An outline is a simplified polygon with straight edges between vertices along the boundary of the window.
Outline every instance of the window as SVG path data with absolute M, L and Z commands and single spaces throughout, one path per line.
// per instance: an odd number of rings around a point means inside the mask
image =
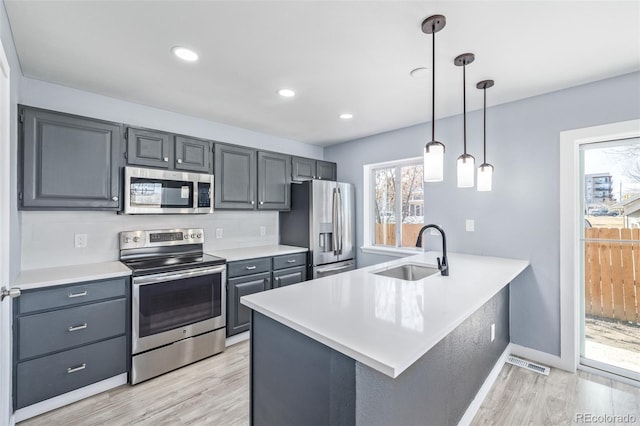
M 422 157 L 392 162 L 365 165 L 365 183 L 368 209 L 365 213 L 366 226 L 365 235 L 365 246 L 369 247 L 394 248 L 410 248 L 415 249 L 415 243 L 420 229 L 423 225 L 424 208 L 423 191 L 423 168 Z

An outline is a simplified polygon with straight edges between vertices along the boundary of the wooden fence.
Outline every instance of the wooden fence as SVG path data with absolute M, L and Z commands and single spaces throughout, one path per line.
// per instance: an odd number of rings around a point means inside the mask
M 384 224 L 376 223 L 376 227 L 375 244 L 381 244 L 393 246 L 395 247 L 396 241 L 396 224 Z M 424 225 L 420 224 L 402 224 L 402 247 L 415 247 L 419 231 Z
M 587 315 L 610 318 L 637 323 L 639 319 L 637 296 L 640 284 L 640 229 L 632 228 L 585 228 L 585 311 Z

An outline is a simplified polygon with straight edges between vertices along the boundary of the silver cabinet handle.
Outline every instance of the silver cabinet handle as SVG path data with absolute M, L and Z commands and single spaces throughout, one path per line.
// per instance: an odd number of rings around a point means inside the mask
M 82 297 L 87 295 L 88 293 L 86 290 L 78 293 L 69 293 L 68 296 L 70 298 Z
M 86 368 L 86 363 L 84 363 L 76 367 L 71 367 L 67 368 L 67 374 L 72 373 L 83 370 Z
M 86 329 L 88 325 L 89 324 L 85 323 L 80 325 L 74 326 L 72 326 L 68 327 L 68 331 L 71 332 L 77 331 L 79 330 Z
M 19 288 L 13 288 L 7 289 L 7 288 L 3 286 L 0 290 L 0 301 L 4 300 L 5 297 L 16 298 L 20 296 L 21 294 L 21 289 Z
M 248 270 L 255 270 L 256 268 L 255 264 L 254 266 L 246 266 L 245 269 Z
M 296 260 L 294 259 L 291 259 L 287 260 L 287 263 L 296 263 Z
M 114 201 L 118 201 L 119 197 L 118 199 L 118 196 L 113 196 L 112 199 Z
M 180 164 L 184 161 L 181 159 L 177 159 L 177 163 Z
M 168 162 L 169 161 L 168 157 L 164 157 L 163 160 L 164 162 Z

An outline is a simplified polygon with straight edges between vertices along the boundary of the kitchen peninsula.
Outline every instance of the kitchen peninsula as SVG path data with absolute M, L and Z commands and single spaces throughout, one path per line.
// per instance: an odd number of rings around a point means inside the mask
M 437 273 L 413 282 L 376 274 L 406 264 L 435 265 L 438 253 L 431 252 L 241 298 L 243 303 L 252 309 L 251 358 L 251 424 L 454 424 L 458 422 L 509 343 L 509 285 L 528 265 L 529 261 L 449 253 L 450 274 L 447 278 Z

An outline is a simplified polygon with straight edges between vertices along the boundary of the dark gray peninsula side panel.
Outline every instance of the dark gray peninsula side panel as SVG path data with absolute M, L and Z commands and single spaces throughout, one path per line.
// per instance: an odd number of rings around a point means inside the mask
M 448 425 L 457 424 L 509 343 L 509 287 L 507 285 L 497 294 L 399 376 L 394 379 L 346 356 L 288 327 L 257 312 L 252 312 L 251 355 L 251 424 L 256 425 Z M 494 322 L 496 326 L 495 339 L 492 343 L 490 329 Z

